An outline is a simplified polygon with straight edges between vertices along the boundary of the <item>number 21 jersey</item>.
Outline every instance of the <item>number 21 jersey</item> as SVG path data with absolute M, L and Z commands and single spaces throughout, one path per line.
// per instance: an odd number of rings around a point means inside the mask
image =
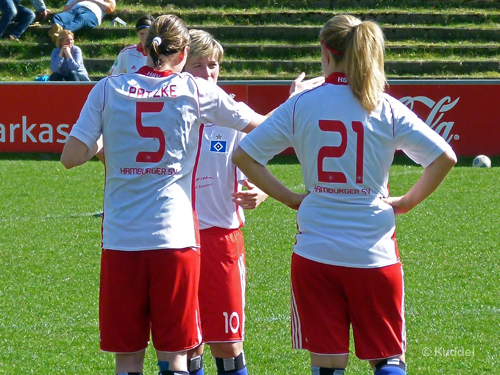
M 276 110 L 272 116 L 240 142 L 240 147 L 261 164 L 265 165 L 271 157 L 289 147 L 294 147 L 302 168 L 303 178 L 308 195 L 303 201 L 297 213 L 298 232 L 294 252 L 309 259 L 328 264 L 352 267 L 372 268 L 394 264 L 400 260 L 395 239 L 395 216 L 391 206 L 380 199 L 389 195 L 388 186 L 389 172 L 395 151 L 400 149 L 416 162 L 425 167 L 450 147 L 444 140 L 398 100 L 386 94 L 382 95 L 379 105 L 372 113 L 368 113 L 359 103 L 348 86 L 345 75 L 336 73 L 327 77 L 325 84 L 291 98 Z

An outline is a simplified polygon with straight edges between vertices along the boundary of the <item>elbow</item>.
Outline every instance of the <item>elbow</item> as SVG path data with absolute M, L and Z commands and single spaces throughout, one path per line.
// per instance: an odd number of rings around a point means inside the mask
M 456 164 L 458 160 L 456 155 L 453 151 L 453 165 L 455 165 Z
M 456 155 L 454 151 L 450 149 L 451 150 L 446 151 L 445 154 L 448 162 L 450 166 L 450 169 L 454 167 L 456 164 L 458 160 Z
M 75 165 L 70 158 L 69 158 L 63 153 L 61 156 L 60 161 L 66 169 L 70 169 L 74 167 L 75 167 Z
M 71 149 L 67 147 L 67 143 L 63 149 L 60 159 L 61 164 L 67 169 L 70 169 L 79 165 L 75 156 L 71 151 Z
M 452 168 L 456 165 L 457 161 L 457 158 L 455 152 L 451 149 L 449 149 L 441 154 L 430 166 L 434 166 L 434 168 L 437 168 L 441 170 L 445 175 L 450 172 Z

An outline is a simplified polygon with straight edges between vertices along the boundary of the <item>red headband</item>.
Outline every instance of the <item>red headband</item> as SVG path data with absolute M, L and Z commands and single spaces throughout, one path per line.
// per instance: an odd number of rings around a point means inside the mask
M 323 46 L 324 47 L 329 51 L 335 54 L 342 56 L 344 55 L 344 52 L 338 51 L 326 45 L 324 41 L 321 41 L 321 43 Z

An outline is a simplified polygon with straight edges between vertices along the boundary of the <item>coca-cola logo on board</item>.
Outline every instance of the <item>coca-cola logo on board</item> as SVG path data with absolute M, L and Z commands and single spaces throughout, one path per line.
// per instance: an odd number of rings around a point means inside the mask
M 452 133 L 454 122 L 446 121 L 442 121 L 445 113 L 451 110 L 457 104 L 461 97 L 459 97 L 453 101 L 448 95 L 437 102 L 425 96 L 414 96 L 416 97 L 407 96 L 400 99 L 399 100 L 413 111 L 416 103 L 421 103 L 430 108 L 430 112 L 425 120 L 425 123 L 439 134 L 449 143 L 452 139 L 457 140 L 461 137 L 457 134 Z

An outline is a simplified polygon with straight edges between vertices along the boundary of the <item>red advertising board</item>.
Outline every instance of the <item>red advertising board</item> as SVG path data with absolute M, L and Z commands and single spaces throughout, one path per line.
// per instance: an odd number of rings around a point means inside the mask
M 459 156 L 476 156 L 480 154 L 491 156 L 500 156 L 500 106 L 496 102 L 496 98 L 500 98 L 500 80 L 471 81 L 451 80 L 449 81 L 396 81 L 390 82 L 387 92 L 404 103 L 432 128 L 447 140 Z M 289 85 L 272 85 L 263 84 L 248 86 L 248 104 L 259 113 L 267 113 L 285 100 L 288 95 Z
M 447 140 L 459 156 L 474 156 L 480 154 L 491 156 L 500 155 L 500 106 L 492 101 L 500 97 L 500 80 L 471 81 L 452 80 L 446 81 L 420 81 L 390 81 L 388 92 L 413 110 L 432 128 Z M 93 84 L 32 82 L 34 83 L 0 83 L 0 152 L 60 152 Z M 284 81 L 272 82 L 222 82 L 221 85 L 226 91 L 235 95 L 236 100 L 245 101 L 258 112 L 264 114 L 274 109 L 288 98 L 289 82 Z
M 49 84 L 41 82 L 26 84 L 0 84 L 0 152 L 61 152 L 64 144 L 68 138 L 71 128 L 76 121 L 89 92 L 93 85 L 89 84 Z
M 459 81 L 453 84 L 433 84 L 429 85 L 419 84 L 410 85 L 406 84 L 392 84 L 388 91 L 391 95 L 397 98 L 420 116 L 425 122 L 445 139 L 459 156 L 476 156 L 480 154 L 491 156 L 500 155 L 500 108 L 495 102 L 496 98 L 500 98 L 500 82 L 488 82 L 488 84 L 461 84 Z

